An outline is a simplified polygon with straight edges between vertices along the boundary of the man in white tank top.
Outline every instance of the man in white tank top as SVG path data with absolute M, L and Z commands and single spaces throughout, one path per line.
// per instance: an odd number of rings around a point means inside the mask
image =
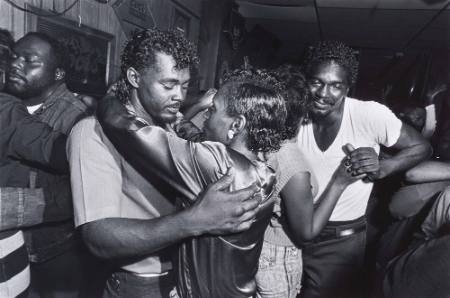
M 365 178 L 350 185 L 339 199 L 326 226 L 318 237 L 304 249 L 304 280 L 301 297 L 362 297 L 364 278 L 363 269 L 366 229 L 365 212 L 374 180 L 408 169 L 428 157 L 431 152 L 430 146 L 415 130 L 404 124 L 386 107 L 376 102 L 364 102 L 347 96 L 350 88 L 356 81 L 358 65 L 357 59 L 352 49 L 339 42 L 323 42 L 311 50 L 305 66 L 305 70 L 311 95 L 310 120 L 299 128 L 298 141 L 300 148 L 311 165 L 319 184 L 315 201 L 324 190 L 341 161 L 346 157 L 348 169 L 355 175 L 366 174 Z M 378 155 L 381 145 L 397 149 L 397 154 L 389 159 L 379 160 Z

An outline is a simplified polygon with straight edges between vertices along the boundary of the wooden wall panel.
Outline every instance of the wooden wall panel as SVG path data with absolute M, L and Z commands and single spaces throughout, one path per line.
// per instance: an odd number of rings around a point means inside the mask
M 114 49 L 113 58 L 110 64 L 110 76 L 111 80 L 116 79 L 119 73 L 120 55 L 121 50 L 126 41 L 126 36 L 116 15 L 111 5 L 115 2 L 110 0 L 110 4 L 103 4 L 93 0 L 81 0 L 68 11 L 64 15 L 65 18 L 78 22 L 80 15 L 82 24 L 111 34 L 115 36 L 114 44 L 112 45 Z M 0 27 L 12 31 L 13 35 L 16 40 L 20 38 L 27 32 L 26 13 L 13 7 L 5 1 L 0 1 Z M 147 0 L 150 9 L 157 27 L 163 29 L 169 29 L 172 20 L 174 5 L 170 0 Z M 61 12 L 72 4 L 74 0 L 13 0 L 18 6 L 24 7 L 28 4 L 46 10 L 52 10 Z M 176 4 L 181 4 L 199 18 L 200 11 L 200 7 L 202 0 L 191 0 L 187 1 L 179 0 L 175 0 Z M 195 31 L 199 32 L 198 23 L 190 27 Z
M 102 4 L 93 0 L 82 0 L 63 15 L 66 18 L 78 22 L 80 15 L 82 24 L 111 34 L 115 36 L 114 44 L 112 45 L 114 49 L 112 60 L 110 66 L 110 76 L 111 80 L 116 79 L 118 75 L 120 56 L 120 52 L 122 45 L 126 42 L 126 37 L 116 16 L 114 11 L 110 5 L 106 4 Z M 16 40 L 22 37 L 27 32 L 26 13 L 13 7 L 5 1 L 0 1 L 0 27 L 11 31 Z M 74 0 L 15 0 L 15 3 L 24 8 L 28 4 L 46 10 L 62 11 L 71 5 Z

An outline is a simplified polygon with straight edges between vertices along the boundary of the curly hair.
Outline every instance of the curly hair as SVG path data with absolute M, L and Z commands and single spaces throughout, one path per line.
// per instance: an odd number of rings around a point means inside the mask
M 323 62 L 328 61 L 333 61 L 347 70 L 350 85 L 354 85 L 356 82 L 358 74 L 359 61 L 358 61 L 355 50 L 343 43 L 339 41 L 324 41 L 309 49 L 306 56 L 305 63 L 304 61 L 306 75 L 310 74 L 312 70 L 312 67 Z
M 263 70 L 254 69 L 252 70 L 247 69 L 245 70 L 239 69 L 233 71 L 227 75 L 227 79 L 223 86 L 219 89 L 227 100 L 227 114 L 231 116 L 243 115 L 246 119 L 247 145 L 250 150 L 254 152 L 274 152 L 280 149 L 284 134 L 284 127 L 287 113 L 285 103 L 279 88 L 282 84 L 267 72 Z
M 121 56 L 121 74 L 120 79 L 117 84 L 117 89 L 116 93 L 120 100 L 124 102 L 128 101 L 130 93 L 131 87 L 127 79 L 127 70 L 132 67 L 139 71 L 149 68 L 154 67 L 156 59 L 155 54 L 161 52 L 172 56 L 175 61 L 175 68 L 179 70 L 185 68 L 194 69 L 198 64 L 198 59 L 195 46 L 190 42 L 178 31 L 163 31 L 156 28 L 153 28 L 135 32 L 130 40 L 126 43 Z
M 306 115 L 310 105 L 311 105 L 309 88 L 308 90 L 305 78 L 299 67 L 289 64 L 285 64 L 272 71 L 278 80 L 284 83 L 285 89 L 282 94 L 286 102 L 287 114 L 285 125 L 284 139 L 291 139 L 297 135 L 300 122 Z

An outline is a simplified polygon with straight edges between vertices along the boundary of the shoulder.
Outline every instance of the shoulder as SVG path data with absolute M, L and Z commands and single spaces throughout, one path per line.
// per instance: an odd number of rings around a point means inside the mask
M 373 100 L 368 100 L 366 101 L 353 98 L 349 97 L 345 99 L 347 104 L 348 104 L 351 111 L 356 112 L 360 114 L 365 114 L 370 115 L 374 113 L 382 112 L 386 111 L 390 111 L 390 109 L 385 105 L 381 103 L 377 102 Z
M 85 118 L 84 118 L 75 124 L 71 131 L 70 136 L 71 139 L 75 139 L 86 140 L 94 138 L 101 138 L 103 134 L 103 132 L 99 123 L 95 117 L 94 116 L 90 116 Z
M 2 92 L 0 92 L 0 104 L 13 103 L 19 103 L 22 101 L 16 97 L 6 93 Z
M 397 118 L 393 112 L 385 105 L 381 103 L 374 101 L 365 101 L 347 97 L 346 100 L 346 104 L 348 104 L 348 109 L 351 116 L 356 118 L 356 117 L 360 119 L 364 122 L 381 120 L 383 121 L 387 119 L 392 119 Z
M 60 103 L 65 105 L 69 108 L 71 112 L 80 113 L 87 113 L 89 107 L 80 99 L 73 93 L 69 90 L 66 88 L 62 94 L 60 99 L 59 100 Z

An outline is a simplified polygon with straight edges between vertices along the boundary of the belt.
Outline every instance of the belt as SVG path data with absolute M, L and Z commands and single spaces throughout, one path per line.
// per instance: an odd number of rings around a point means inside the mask
M 346 224 L 338 225 L 340 224 L 327 225 L 324 229 L 313 241 L 315 243 L 320 242 L 347 237 L 366 230 L 366 223 L 364 218 L 352 224 Z
M 120 272 L 133 275 L 135 276 L 147 278 L 152 277 L 160 277 L 165 276 L 169 274 L 169 271 L 164 272 L 160 273 L 140 273 L 132 272 L 121 268 L 116 272 Z

